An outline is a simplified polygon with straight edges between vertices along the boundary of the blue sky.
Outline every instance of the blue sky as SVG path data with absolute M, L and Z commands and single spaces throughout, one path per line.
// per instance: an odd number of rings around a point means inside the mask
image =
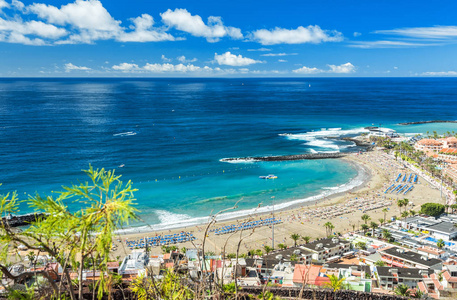
M 78 0 L 74 1 L 48 0 L 26 1 L 0 0 L 0 77 L 171 77 L 284 77 L 443 76 L 457 76 L 457 1 L 338 1 L 330 0 L 308 1 L 245 1 L 210 1 Z

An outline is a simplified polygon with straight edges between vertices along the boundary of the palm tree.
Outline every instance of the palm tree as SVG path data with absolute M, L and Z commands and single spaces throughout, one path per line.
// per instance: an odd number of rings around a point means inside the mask
M 310 242 L 311 238 L 310 236 L 303 236 L 301 237 L 302 239 L 305 243 L 306 244 L 308 244 Z
M 403 205 L 405 208 L 406 211 L 407 206 L 409 203 L 409 199 L 405 198 L 403 200 Z
M 370 226 L 372 229 L 372 236 L 374 236 L 374 228 L 375 230 L 378 226 L 378 224 L 377 223 L 372 221 L 370 224 Z
M 342 289 L 345 278 L 343 278 L 339 279 L 338 277 L 333 274 L 329 276 L 330 282 L 326 282 L 324 285 L 325 287 L 333 289 L 333 291 L 336 291 Z
M 369 215 L 367 214 L 365 214 L 361 216 L 361 218 L 365 223 L 366 225 L 367 223 L 370 219 L 371 219 Z
M 384 222 L 386 220 L 382 218 L 381 218 L 379 219 L 378 219 L 380 223 L 381 226 Z
M 291 238 L 294 242 L 294 247 L 296 247 L 297 243 L 297 241 L 300 237 L 301 236 L 297 234 L 293 234 L 290 236 Z
M 272 251 L 275 250 L 273 248 L 267 245 L 266 246 L 265 244 L 264 249 L 267 255 Z
M 384 261 L 380 260 L 379 260 L 377 261 L 376 261 L 374 265 L 378 267 L 382 267 L 386 266 L 386 263 Z
M 367 224 L 362 224 L 361 227 L 365 234 L 366 231 L 367 229 L 368 231 L 369 227 Z
M 402 296 L 404 297 L 408 297 L 410 296 L 410 292 L 408 286 L 405 285 L 405 284 L 401 284 L 397 286 L 394 291 L 396 295 Z
M 324 228 L 325 227 L 327 232 L 327 236 L 330 236 L 332 231 L 335 227 L 334 226 L 331 222 L 328 222 L 324 224 Z
M 445 245 L 445 243 L 443 239 L 439 239 L 436 244 L 439 249 L 442 249 Z
M 288 246 L 282 243 L 280 243 L 279 245 L 278 243 L 278 248 L 281 249 L 286 249 L 287 247 Z
M 391 238 L 391 234 L 389 230 L 387 229 L 383 229 L 382 231 L 382 235 L 384 239 L 389 240 Z
M 418 213 L 416 211 L 412 210 L 409 211 L 410 216 L 414 216 Z
M 415 294 L 411 296 L 416 299 L 420 299 L 423 298 L 424 294 L 424 293 L 417 289 L 416 290 L 414 293 Z
M 403 199 L 399 199 L 397 202 L 397 206 L 399 207 L 400 213 L 401 211 L 401 207 L 405 206 L 404 205 L 404 203 Z
M 355 230 L 356 225 L 355 224 L 351 224 L 351 225 L 353 229 L 354 232 Z
M 405 219 L 406 222 L 406 218 L 409 216 L 409 212 L 405 211 L 404 210 L 401 214 L 401 217 Z
M 385 222 L 387 219 L 386 218 L 386 214 L 388 211 L 387 207 L 386 209 L 385 207 L 382 211 L 384 214 L 384 218 Z

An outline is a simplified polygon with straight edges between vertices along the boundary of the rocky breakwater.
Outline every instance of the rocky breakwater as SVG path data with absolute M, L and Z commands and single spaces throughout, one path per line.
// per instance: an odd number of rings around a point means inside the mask
M 457 121 L 453 120 L 431 120 L 429 121 L 423 121 L 409 122 L 399 123 L 399 125 L 416 125 L 421 124 L 438 123 L 457 123 Z
M 302 160 L 325 159 L 329 159 L 342 158 L 348 154 L 342 153 L 313 153 L 311 154 L 285 155 L 281 156 L 266 156 L 252 157 L 230 158 L 224 158 L 220 160 L 223 162 L 249 161 L 285 161 Z
M 30 223 L 38 221 L 46 217 L 46 215 L 42 213 L 36 213 L 32 214 L 29 214 L 17 216 L 13 215 L 11 215 L 2 218 L 3 223 L 7 223 L 10 227 L 16 227 L 29 225 Z

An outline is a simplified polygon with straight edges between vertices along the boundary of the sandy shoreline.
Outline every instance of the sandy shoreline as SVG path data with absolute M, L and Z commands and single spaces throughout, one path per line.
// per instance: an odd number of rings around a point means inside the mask
M 370 182 L 372 175 L 370 169 L 353 159 L 355 154 L 337 159 L 344 160 L 355 168 L 357 169 L 357 176 L 344 185 L 348 185 L 352 187 L 335 192 L 323 192 L 319 194 L 305 198 L 295 199 L 279 203 L 274 207 L 270 205 L 263 206 L 260 211 L 254 208 L 250 209 L 246 209 L 239 211 L 233 210 L 217 217 L 217 222 L 228 222 L 246 219 L 253 215 L 260 217 L 271 214 L 273 211 L 277 213 L 294 209 L 316 205 L 324 200 L 332 199 L 349 192 L 355 192 L 365 187 Z M 188 221 L 194 221 L 193 224 L 182 224 L 176 223 L 164 224 L 144 225 L 136 227 L 128 227 L 115 233 L 119 235 L 146 234 L 171 230 L 183 230 L 190 227 L 197 226 L 203 226 L 210 221 L 210 216 L 205 217 L 197 217 Z M 153 227 L 158 227 L 163 226 L 163 228 L 157 229 Z
M 291 234 L 296 233 L 302 236 L 309 236 L 313 239 L 326 235 L 323 224 L 330 220 L 335 227 L 335 232 L 343 233 L 352 230 L 353 226 L 360 226 L 363 222 L 361 221 L 362 209 L 331 218 L 322 219 L 309 217 L 310 210 L 327 208 L 323 210 L 343 211 L 347 206 L 348 201 L 365 201 L 375 203 L 390 201 L 389 212 L 385 215 L 388 219 L 394 215 L 399 216 L 399 211 L 395 200 L 407 197 L 412 204 L 409 208 L 418 211 L 422 203 L 429 202 L 435 202 L 440 196 L 439 191 L 431 186 L 423 179 L 407 196 L 399 195 L 386 195 L 382 192 L 392 183 L 398 173 L 404 171 L 402 166 L 379 150 L 360 155 L 351 155 L 343 158 L 362 170 L 367 178 L 359 185 L 347 191 L 337 193 L 318 199 L 300 203 L 275 211 L 274 217 L 283 219 L 283 223 L 274 226 L 275 247 L 281 242 L 291 247 L 294 243 L 290 238 Z M 217 235 L 210 233 L 207 237 L 206 250 L 219 254 L 226 243 L 226 252 L 236 252 L 235 240 L 250 234 L 243 242 L 239 252 L 244 253 L 251 249 L 260 249 L 267 245 L 272 246 L 272 229 L 266 226 L 258 228 L 251 234 L 251 230 L 240 232 L 235 234 Z M 131 251 L 125 245 L 125 240 L 135 240 L 140 238 L 177 233 L 184 231 L 193 233 L 197 238 L 193 243 L 188 242 L 175 245 L 179 248 L 183 247 L 192 248 L 201 244 L 206 224 L 171 229 L 121 234 L 117 236 L 117 250 L 113 252 L 113 256 L 122 256 Z M 267 216 L 272 216 L 272 211 L 220 221 L 211 227 L 213 229 L 228 225 L 235 224 L 248 220 L 258 220 Z M 379 223 L 379 219 L 383 217 L 382 208 L 365 212 L 371 216 L 372 221 Z M 152 248 L 152 253 L 161 253 L 160 247 Z

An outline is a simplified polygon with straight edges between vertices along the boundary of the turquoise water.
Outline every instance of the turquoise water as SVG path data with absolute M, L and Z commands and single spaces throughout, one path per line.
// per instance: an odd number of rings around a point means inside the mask
M 290 162 L 234 163 L 221 162 L 221 158 L 325 152 L 343 152 L 357 150 L 352 143 L 337 141 L 331 138 L 360 134 L 365 126 L 381 124 L 406 133 L 432 131 L 457 131 L 457 124 L 438 124 L 398 126 L 398 122 L 439 119 L 455 120 L 457 112 L 457 79 L 440 79 L 370 79 L 314 79 L 0 79 L 0 134 L 2 166 L 0 192 L 16 190 L 22 195 L 38 192 L 47 193 L 85 178 L 80 171 L 91 165 L 116 170 L 126 180 L 131 179 L 138 190 L 136 197 L 144 224 L 167 226 L 177 222 L 181 224 L 202 221 L 208 214 L 231 206 L 238 202 L 238 209 L 225 217 L 247 214 L 261 203 L 261 210 L 283 207 L 314 196 L 346 190 L 360 183 L 364 174 L 358 175 L 356 167 L 339 160 Z M 260 180 L 257 176 L 272 174 L 279 176 L 277 180 Z M 79 203 L 68 203 L 72 209 L 78 208 Z

